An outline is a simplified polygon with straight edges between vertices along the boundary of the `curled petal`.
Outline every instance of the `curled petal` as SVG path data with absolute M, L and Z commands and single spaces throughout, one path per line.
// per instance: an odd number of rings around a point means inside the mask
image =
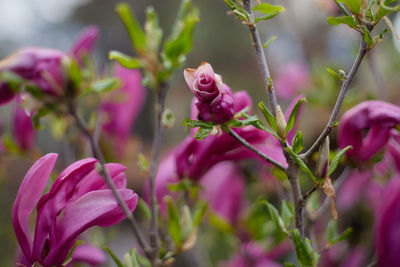
M 90 26 L 82 32 L 73 46 L 71 50 L 71 53 L 80 64 L 81 64 L 81 59 L 83 55 L 90 54 L 93 50 L 94 46 L 98 37 L 99 31 L 98 27 L 94 26 Z
M 34 144 L 35 139 L 35 135 L 34 128 L 31 117 L 27 115 L 27 114 L 22 105 L 20 97 L 17 97 L 13 117 L 13 123 L 12 127 L 14 137 L 19 147 L 24 150 L 28 150 L 32 148 Z
M 114 225 L 126 217 L 123 212 L 110 189 L 104 189 L 90 192 L 84 195 L 76 201 L 67 207 L 66 208 L 61 216 L 63 217 L 56 221 L 58 233 L 56 235 L 57 239 L 54 243 L 54 247 L 51 248 L 50 252 L 44 261 L 44 265 L 48 265 L 50 263 L 56 263 L 56 265 L 62 263 L 76 238 L 83 232 L 89 228 L 96 225 L 101 226 L 107 226 Z M 127 189 L 120 189 L 119 192 L 131 211 L 135 210 L 138 200 L 138 195 L 131 190 Z
M 49 177 L 56 161 L 58 154 L 50 153 L 39 159 L 30 169 L 24 178 L 18 192 L 12 211 L 12 220 L 17 239 L 26 258 L 32 261 L 32 256 L 31 252 L 32 248 L 32 240 L 30 236 L 29 225 L 29 217 L 36 205 L 47 183 Z

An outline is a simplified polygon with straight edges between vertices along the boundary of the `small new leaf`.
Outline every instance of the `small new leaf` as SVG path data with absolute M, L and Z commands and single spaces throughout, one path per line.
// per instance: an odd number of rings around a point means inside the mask
M 278 36 L 273 35 L 275 36 L 270 37 L 262 46 L 263 49 L 264 47 L 264 49 L 268 47 L 277 37 Z
M 180 223 L 179 214 L 177 209 L 171 197 L 167 196 L 165 199 L 167 204 L 168 222 L 168 230 L 171 237 L 175 244 L 175 245 L 179 246 L 181 244 L 182 240 L 182 235 Z
M 298 229 L 295 229 L 291 231 L 292 240 L 294 244 L 297 256 L 299 267 L 313 267 L 317 266 L 319 257 L 319 254 L 314 251 L 308 238 L 306 238 L 303 240 Z
M 297 131 L 295 136 L 293 140 L 293 146 L 292 144 L 293 151 L 297 154 L 304 148 L 303 141 L 303 136 L 301 131 Z
M 328 169 L 328 176 L 330 176 L 336 169 L 339 163 L 342 156 L 350 149 L 352 149 L 352 146 L 348 146 L 346 147 L 337 153 L 333 160 L 332 160 Z
M 345 80 L 344 79 L 342 76 L 330 68 L 326 68 L 326 71 L 331 75 L 337 79 L 341 81 Z
M 306 101 L 306 99 L 304 98 L 302 98 L 298 100 L 296 104 L 293 108 L 290 115 L 287 123 L 286 128 L 285 130 L 286 134 L 293 128 L 300 108 L 304 101 L 305 103 Z
M 255 23 L 262 20 L 268 20 L 272 18 L 285 11 L 285 9 L 283 6 L 273 5 L 266 3 L 262 3 L 254 7 L 252 9 L 260 12 L 264 14 L 266 16 L 260 17 L 255 19 Z
M 258 105 L 264 116 L 271 128 L 275 131 L 277 131 L 277 127 L 275 118 L 269 110 L 261 100 Z
M 92 83 L 90 87 L 89 92 L 96 92 L 101 93 L 110 91 L 115 89 L 120 86 L 120 80 L 117 78 L 107 78 L 103 79 L 97 80 Z
M 175 120 L 175 118 L 171 110 L 167 108 L 163 113 L 162 116 L 162 126 L 167 129 L 171 129 L 174 124 Z
M 284 233 L 288 234 L 288 231 L 285 226 L 284 222 L 280 216 L 278 210 L 271 204 L 267 201 L 265 201 L 266 207 L 267 205 L 268 214 L 270 218 L 274 223 L 276 228 L 280 231 Z
M 334 25 L 345 24 L 354 29 L 359 30 L 356 22 L 352 16 L 344 16 L 342 17 L 329 17 L 327 18 L 327 22 L 332 25 Z
M 290 153 L 292 157 L 295 161 L 301 170 L 302 170 L 310 176 L 314 182 L 315 183 L 317 183 L 317 179 L 316 178 L 313 174 L 308 167 L 300 157 L 300 156 L 295 153 L 292 149 L 288 148 L 286 150 Z
M 138 58 L 134 58 L 120 52 L 116 51 L 110 51 L 109 54 L 109 59 L 111 60 L 113 59 L 117 60 L 120 65 L 126 68 L 133 69 L 135 69 L 141 67 L 141 62 Z
M 117 5 L 116 10 L 123 22 L 126 28 L 131 39 L 132 43 L 134 47 L 137 51 L 139 53 L 143 53 L 146 49 L 147 44 L 146 39 L 146 37 L 141 27 L 133 14 L 130 9 L 129 5 L 126 3 L 122 3 Z

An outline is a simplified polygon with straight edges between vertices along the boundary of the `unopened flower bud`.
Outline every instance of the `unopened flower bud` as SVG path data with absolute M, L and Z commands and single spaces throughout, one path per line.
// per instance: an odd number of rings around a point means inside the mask
M 210 64 L 204 62 L 196 69 L 185 69 L 184 74 L 185 79 L 189 87 L 197 99 L 195 103 L 199 111 L 199 117 L 201 120 L 213 122 L 217 124 L 221 124 L 231 120 L 234 115 L 234 104 L 231 89 L 227 85 L 223 83 L 220 75 L 215 74 Z
M 286 136 L 286 128 L 287 124 L 283 113 L 279 105 L 277 105 L 276 110 L 276 122 L 278 131 L 278 135 L 282 138 L 285 138 Z
M 329 137 L 327 136 L 324 141 L 322 145 L 319 147 L 319 151 L 317 160 L 316 165 L 316 176 L 320 178 L 324 178 L 328 175 L 329 159 Z

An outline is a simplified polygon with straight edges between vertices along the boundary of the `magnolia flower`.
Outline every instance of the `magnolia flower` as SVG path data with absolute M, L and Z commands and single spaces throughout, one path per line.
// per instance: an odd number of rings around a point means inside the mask
M 73 46 L 70 53 L 71 53 L 80 65 L 82 65 L 82 58 L 92 53 L 93 50 L 98 37 L 99 31 L 99 29 L 95 26 L 90 26 L 81 33 L 76 41 Z
M 391 136 L 391 129 L 395 128 L 400 122 L 400 107 L 392 104 L 381 101 L 366 101 L 347 111 L 343 116 L 339 125 L 338 136 L 338 141 L 340 148 L 350 145 L 354 148 L 350 150 L 346 153 L 354 160 L 363 162 L 369 160 L 385 146 Z M 368 131 L 366 135 L 364 131 Z
M 66 168 L 58 177 L 48 193 L 41 196 L 46 185 L 57 158 L 57 154 L 47 154 L 38 160 L 27 173 L 19 189 L 12 211 L 12 220 L 17 239 L 23 255 L 20 263 L 39 264 L 44 267 L 61 266 L 66 259 L 68 253 L 74 245 L 80 234 L 89 228 L 96 225 L 105 227 L 113 225 L 123 220 L 125 216 L 107 185 L 96 169 L 97 159 L 89 158 L 78 161 Z M 125 166 L 118 164 L 107 164 L 106 167 L 119 192 L 131 211 L 135 210 L 138 200 L 138 195 L 126 187 Z M 84 255 L 82 251 L 84 247 L 73 253 L 71 260 L 82 260 L 88 263 L 93 263 L 100 259 L 99 252 Z M 29 217 L 36 207 L 37 213 L 36 224 L 33 239 L 30 234 L 29 223 Z M 94 247 L 89 249 L 93 251 Z
M 382 195 L 382 199 L 375 226 L 375 241 L 377 252 L 377 261 L 379 267 L 394 266 L 400 266 L 400 260 L 399 256 L 400 250 L 400 244 L 398 241 L 400 238 L 400 178 L 395 176 L 386 186 L 384 192 Z
M 217 214 L 233 224 L 235 224 L 238 218 L 243 202 L 243 197 L 245 185 L 245 178 L 240 173 L 240 172 L 233 162 L 227 161 L 216 164 L 201 178 L 200 185 L 205 189 L 200 196 L 207 200 L 210 206 Z
M 103 129 L 106 134 L 113 139 L 114 146 L 116 149 L 118 155 L 123 155 L 132 127 L 142 108 L 146 97 L 146 88 L 143 87 L 141 83 L 142 78 L 140 72 L 136 70 L 127 69 L 116 63 L 115 70 L 115 74 L 120 80 L 121 84 L 121 88 L 114 90 L 108 100 L 101 105 L 101 109 L 106 115 L 106 120 L 103 125 Z
M 219 124 L 226 122 L 232 119 L 234 114 L 234 102 L 231 89 L 227 85 L 223 83 L 220 75 L 214 73 L 213 69 L 209 63 L 204 62 L 196 69 L 191 69 L 189 68 L 185 69 L 184 74 L 185 79 L 190 89 L 197 99 L 195 104 L 199 112 L 199 119 L 206 121 L 210 121 Z
M 31 82 L 39 88 L 43 92 L 52 95 L 57 95 L 62 93 L 62 91 L 64 80 L 61 68 L 61 59 L 67 55 L 62 52 L 54 49 L 34 47 L 28 47 L 18 51 L 9 57 L 1 61 L 0 62 L 0 73 L 5 71 L 12 72 Z M 10 93 L 11 88 L 3 83 L 0 87 L 1 97 L 0 103 L 4 104 L 12 99 L 16 95 Z
M 297 94 L 309 81 L 309 73 L 307 65 L 303 63 L 292 63 L 280 68 L 277 77 L 274 81 L 274 84 L 276 89 L 276 93 L 280 98 L 290 100 L 294 98 Z

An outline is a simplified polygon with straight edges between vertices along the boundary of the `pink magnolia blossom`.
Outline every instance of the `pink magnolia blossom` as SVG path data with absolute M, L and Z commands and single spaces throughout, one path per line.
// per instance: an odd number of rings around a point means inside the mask
M 340 148 L 350 145 L 354 148 L 347 152 L 347 155 L 354 160 L 362 162 L 370 159 L 386 145 L 391 135 L 391 129 L 395 128 L 400 122 L 400 107 L 383 101 L 366 101 L 349 110 L 343 115 L 339 126 L 338 135 L 338 141 Z M 364 131 L 368 131 L 368 132 L 364 137 Z
M 121 88 L 114 90 L 108 100 L 102 104 L 101 109 L 106 115 L 106 121 L 103 125 L 103 129 L 106 134 L 113 139 L 114 145 L 116 148 L 118 156 L 124 153 L 126 146 L 132 127 L 138 116 L 144 104 L 146 96 L 146 89 L 141 85 L 142 77 L 138 70 L 127 69 L 116 63 L 115 70 L 115 74 L 120 80 L 121 84 Z
M 276 93 L 280 98 L 290 100 L 294 98 L 299 92 L 309 81 L 309 75 L 308 68 L 306 64 L 296 63 L 292 63 L 285 66 L 280 69 L 276 79 L 275 78 L 274 84 L 276 89 Z
M 381 205 L 376 219 L 375 232 L 375 241 L 377 252 L 377 261 L 379 267 L 394 266 L 400 266 L 400 260 L 399 256 L 400 252 L 400 243 L 398 242 L 400 239 L 400 178 L 395 176 L 386 186 L 382 198 Z
M 82 65 L 82 58 L 92 53 L 93 50 L 98 37 L 99 31 L 98 27 L 94 26 L 89 26 L 91 27 L 86 28 L 79 36 L 77 40 L 74 44 L 72 48 L 70 53 L 71 53 L 80 65 Z
M 27 173 L 19 189 L 12 211 L 12 220 L 17 239 L 23 254 L 21 262 L 32 264 L 36 262 L 45 267 L 61 266 L 66 259 L 68 253 L 74 245 L 79 235 L 91 227 L 96 225 L 105 227 L 113 225 L 123 220 L 125 216 L 107 185 L 96 169 L 97 160 L 92 158 L 83 159 L 67 167 L 58 177 L 48 193 L 41 196 L 57 159 L 57 154 L 47 154 L 38 160 Z M 126 168 L 122 165 L 113 163 L 105 165 L 119 192 L 131 211 L 135 210 L 138 200 L 138 196 L 132 190 L 126 189 L 126 178 L 124 172 Z M 82 260 L 88 263 L 95 263 L 101 260 L 100 251 L 84 256 L 81 251 L 89 247 L 82 247 L 72 255 L 72 260 Z M 37 213 L 36 224 L 33 238 L 30 234 L 29 217 L 36 206 Z M 94 247 L 89 249 L 93 251 Z
M 202 197 L 207 200 L 212 209 L 220 216 L 233 224 L 235 224 L 237 220 L 243 204 L 243 197 L 245 185 L 245 179 L 233 162 L 229 161 L 225 161 L 217 164 L 210 169 L 201 179 L 200 184 L 205 189 L 202 193 Z
M 227 85 L 223 83 L 220 75 L 214 73 L 213 69 L 209 63 L 204 62 L 196 69 L 191 69 L 189 68 L 185 69 L 184 74 L 185 79 L 190 89 L 197 99 L 195 104 L 199 112 L 199 119 L 206 121 L 211 121 L 218 124 L 226 122 L 232 119 L 234 114 L 234 101 L 231 89 Z

